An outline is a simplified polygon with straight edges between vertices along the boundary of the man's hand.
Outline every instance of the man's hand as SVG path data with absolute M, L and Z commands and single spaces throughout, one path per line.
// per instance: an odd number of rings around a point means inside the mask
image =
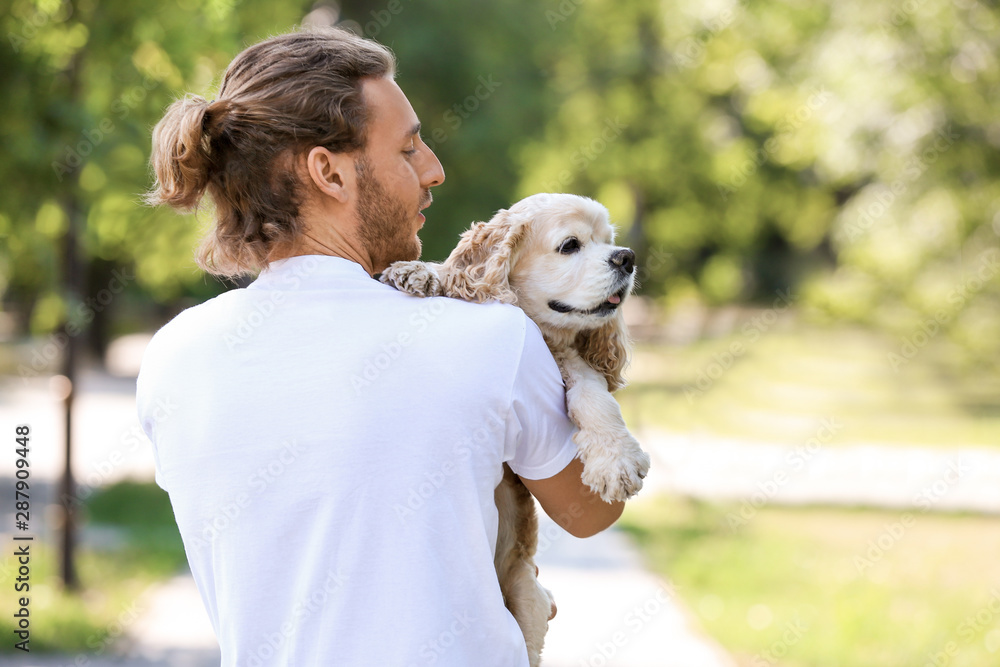
M 576 458 L 559 473 L 550 478 L 539 480 L 521 479 L 524 484 L 541 505 L 547 515 L 570 534 L 579 538 L 590 537 L 612 525 L 621 516 L 625 502 L 605 502 L 582 481 L 583 465 L 580 459 Z

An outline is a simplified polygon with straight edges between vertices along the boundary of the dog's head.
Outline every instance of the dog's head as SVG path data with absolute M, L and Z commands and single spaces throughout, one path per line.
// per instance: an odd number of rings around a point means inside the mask
M 516 304 L 552 338 L 575 339 L 575 346 L 589 364 L 606 374 L 611 391 L 625 384 L 621 375 L 627 362 L 627 334 L 621 314 L 621 306 L 634 286 L 634 252 L 614 244 L 614 232 L 606 208 L 592 199 L 568 194 L 537 194 L 522 200 L 507 210 L 501 210 L 488 222 L 478 223 L 466 233 L 446 263 L 458 270 L 454 287 L 463 297 L 478 301 L 499 300 Z

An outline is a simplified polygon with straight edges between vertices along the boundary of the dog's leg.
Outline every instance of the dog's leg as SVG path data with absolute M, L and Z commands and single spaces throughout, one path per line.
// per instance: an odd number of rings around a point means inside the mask
M 567 387 L 567 407 L 570 418 L 581 430 L 573 437 L 580 450 L 580 457 L 584 465 L 583 481 L 606 501 L 623 501 L 637 493 L 641 488 L 651 460 L 627 429 L 618 404 L 609 391 L 605 375 L 589 366 L 574 350 L 568 350 L 556 356 Z
M 537 578 L 537 570 L 533 558 L 537 548 L 538 525 L 534 502 L 528 490 L 505 464 L 503 479 L 495 492 L 495 500 L 498 509 L 499 523 L 495 562 L 499 582 L 506 606 L 517 622 L 524 636 L 528 652 L 530 667 L 538 667 L 549 620 L 555 615 L 555 604 L 550 592 L 541 586 Z
M 443 295 L 439 273 L 440 265 L 431 263 L 416 261 L 399 261 L 392 264 L 383 271 L 379 277 L 380 282 L 393 286 L 398 290 L 412 295 L 421 297 L 438 296 Z

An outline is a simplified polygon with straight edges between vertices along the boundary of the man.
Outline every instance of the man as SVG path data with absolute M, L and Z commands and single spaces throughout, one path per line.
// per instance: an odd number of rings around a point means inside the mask
M 139 417 L 154 446 L 157 482 L 168 491 L 193 574 L 220 642 L 224 665 L 528 665 L 523 636 L 503 604 L 492 563 L 498 522 L 492 495 L 506 461 L 550 514 L 575 536 L 592 535 L 616 521 L 623 504 L 603 502 L 582 484 L 559 372 L 535 325 L 513 306 L 409 297 L 372 279 L 390 263 L 420 257 L 419 230 L 434 187 L 445 180 L 440 162 L 420 138 L 418 118 L 394 79 L 394 62 L 388 49 L 340 30 L 275 36 L 242 52 L 228 68 L 216 102 L 191 97 L 174 103 L 154 132 L 155 188 L 149 200 L 190 209 L 210 194 L 217 218 L 201 252 L 202 266 L 223 276 L 261 271 L 253 283 L 183 312 L 156 334 L 145 355 L 137 386 Z

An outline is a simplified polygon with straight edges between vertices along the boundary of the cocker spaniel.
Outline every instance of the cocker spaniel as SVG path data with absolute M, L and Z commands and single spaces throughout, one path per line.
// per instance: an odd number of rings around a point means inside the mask
M 628 360 L 629 342 L 620 307 L 634 286 L 634 251 L 614 245 L 614 233 L 606 208 L 592 199 L 566 194 L 539 194 L 527 198 L 464 231 L 458 245 L 444 263 L 396 262 L 380 275 L 380 281 L 418 296 L 445 296 L 478 302 L 498 301 L 517 305 L 539 326 L 565 380 L 568 414 L 579 430 L 574 436 L 584 468 L 583 481 L 606 501 L 623 500 L 639 492 L 650 461 L 626 426 L 612 392 L 624 385 L 623 372 Z M 495 563 L 505 602 L 524 634 L 532 667 L 538 666 L 548 622 L 556 610 L 550 593 L 539 584 L 534 560 L 539 528 L 533 499 L 518 477 L 505 465 L 503 480 L 494 493 L 500 518 Z

